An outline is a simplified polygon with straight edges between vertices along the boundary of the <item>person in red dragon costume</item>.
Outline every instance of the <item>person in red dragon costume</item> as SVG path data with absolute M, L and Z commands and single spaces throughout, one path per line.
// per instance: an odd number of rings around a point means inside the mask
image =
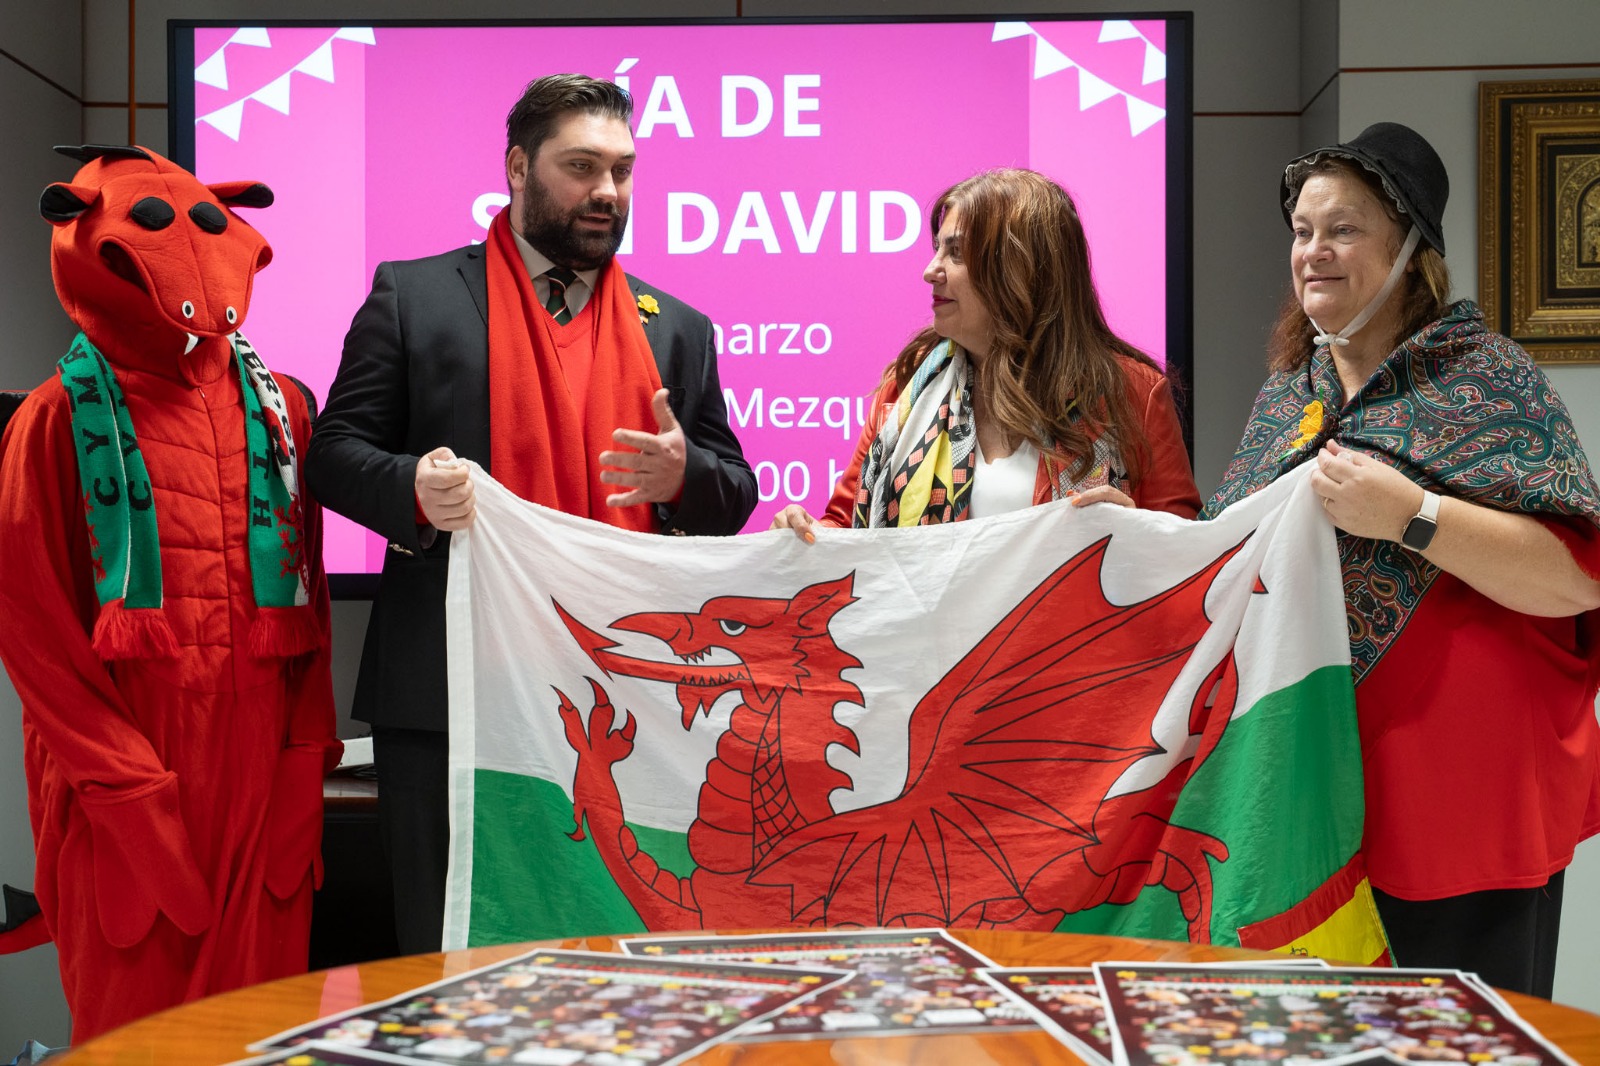
M 313 885 L 320 877 L 321 778 L 337 761 L 319 511 L 303 497 L 296 461 L 310 434 L 307 404 L 290 380 L 270 374 L 241 335 L 255 272 L 271 260 L 270 247 L 231 207 L 270 205 L 271 191 L 251 181 L 206 185 L 168 160 L 138 147 L 60 148 L 84 163 L 72 182 L 50 185 L 40 211 L 55 226 L 51 267 L 60 301 L 81 330 L 54 377 L 33 391 L 6 430 L 0 461 L 0 657 L 20 695 L 39 902 L 57 950 L 76 1042 L 175 1003 L 305 969 Z

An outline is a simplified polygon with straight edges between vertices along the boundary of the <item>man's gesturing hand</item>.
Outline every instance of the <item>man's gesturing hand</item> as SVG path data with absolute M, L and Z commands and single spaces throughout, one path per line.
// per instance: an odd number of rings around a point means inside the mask
M 668 391 L 664 388 L 657 391 L 651 403 L 657 425 L 657 433 L 619 428 L 612 435 L 615 443 L 631 450 L 608 450 L 600 453 L 599 460 L 603 468 L 599 478 L 603 483 L 625 486 L 630 490 L 608 495 L 607 505 L 620 507 L 646 503 L 671 503 L 678 499 L 683 486 L 686 462 L 686 443 L 683 431 L 667 402 Z
M 441 446 L 421 457 L 416 468 L 414 486 L 417 501 L 429 523 L 438 530 L 455 531 L 470 527 L 475 517 L 475 495 L 466 464 L 455 466 L 440 465 L 455 461 L 454 453 L 447 447 Z

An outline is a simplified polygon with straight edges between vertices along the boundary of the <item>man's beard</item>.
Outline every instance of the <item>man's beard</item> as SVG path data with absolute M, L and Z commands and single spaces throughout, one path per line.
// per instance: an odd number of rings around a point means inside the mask
M 621 243 L 627 223 L 627 215 L 617 211 L 615 204 L 597 201 L 587 201 L 565 215 L 555 205 L 546 188 L 530 175 L 524 188 L 525 202 L 522 223 L 522 235 L 532 246 L 555 264 L 579 271 L 602 267 L 612 259 Z M 609 230 L 598 230 L 588 227 L 580 228 L 579 217 L 590 214 L 608 214 L 614 219 Z

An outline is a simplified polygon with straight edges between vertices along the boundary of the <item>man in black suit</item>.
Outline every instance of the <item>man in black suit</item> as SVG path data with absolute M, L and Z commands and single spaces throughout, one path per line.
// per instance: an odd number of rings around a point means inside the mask
M 371 724 L 380 783 L 379 822 L 395 885 L 399 947 L 409 953 L 440 948 L 449 837 L 446 774 L 448 752 L 444 609 L 449 533 L 470 526 L 475 515 L 471 479 L 455 457 L 471 458 L 524 498 L 627 528 L 681 534 L 734 534 L 757 501 L 755 479 L 727 422 L 708 317 L 620 270 L 613 258 L 627 223 L 634 157 L 630 97 L 610 82 L 559 74 L 532 82 L 508 117 L 506 170 L 512 198 L 483 243 L 416 261 L 382 263 L 347 336 L 340 367 L 307 454 L 309 488 L 324 505 L 382 534 L 391 542 L 369 621 L 355 697 L 354 718 Z

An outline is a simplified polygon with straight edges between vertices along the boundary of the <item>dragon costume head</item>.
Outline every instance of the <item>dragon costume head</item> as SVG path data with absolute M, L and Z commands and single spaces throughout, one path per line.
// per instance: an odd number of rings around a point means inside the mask
M 233 357 L 228 337 L 242 326 L 250 301 L 254 275 L 273 258 L 269 245 L 257 231 L 233 213 L 232 207 L 269 207 L 274 196 L 263 183 L 240 181 L 207 185 L 166 158 L 138 146 L 57 147 L 57 151 L 85 163 L 71 182 L 48 185 L 40 198 L 41 215 L 56 227 L 52 244 L 52 272 L 59 299 L 70 317 L 112 364 L 154 372 L 196 385 L 212 381 L 225 371 Z

